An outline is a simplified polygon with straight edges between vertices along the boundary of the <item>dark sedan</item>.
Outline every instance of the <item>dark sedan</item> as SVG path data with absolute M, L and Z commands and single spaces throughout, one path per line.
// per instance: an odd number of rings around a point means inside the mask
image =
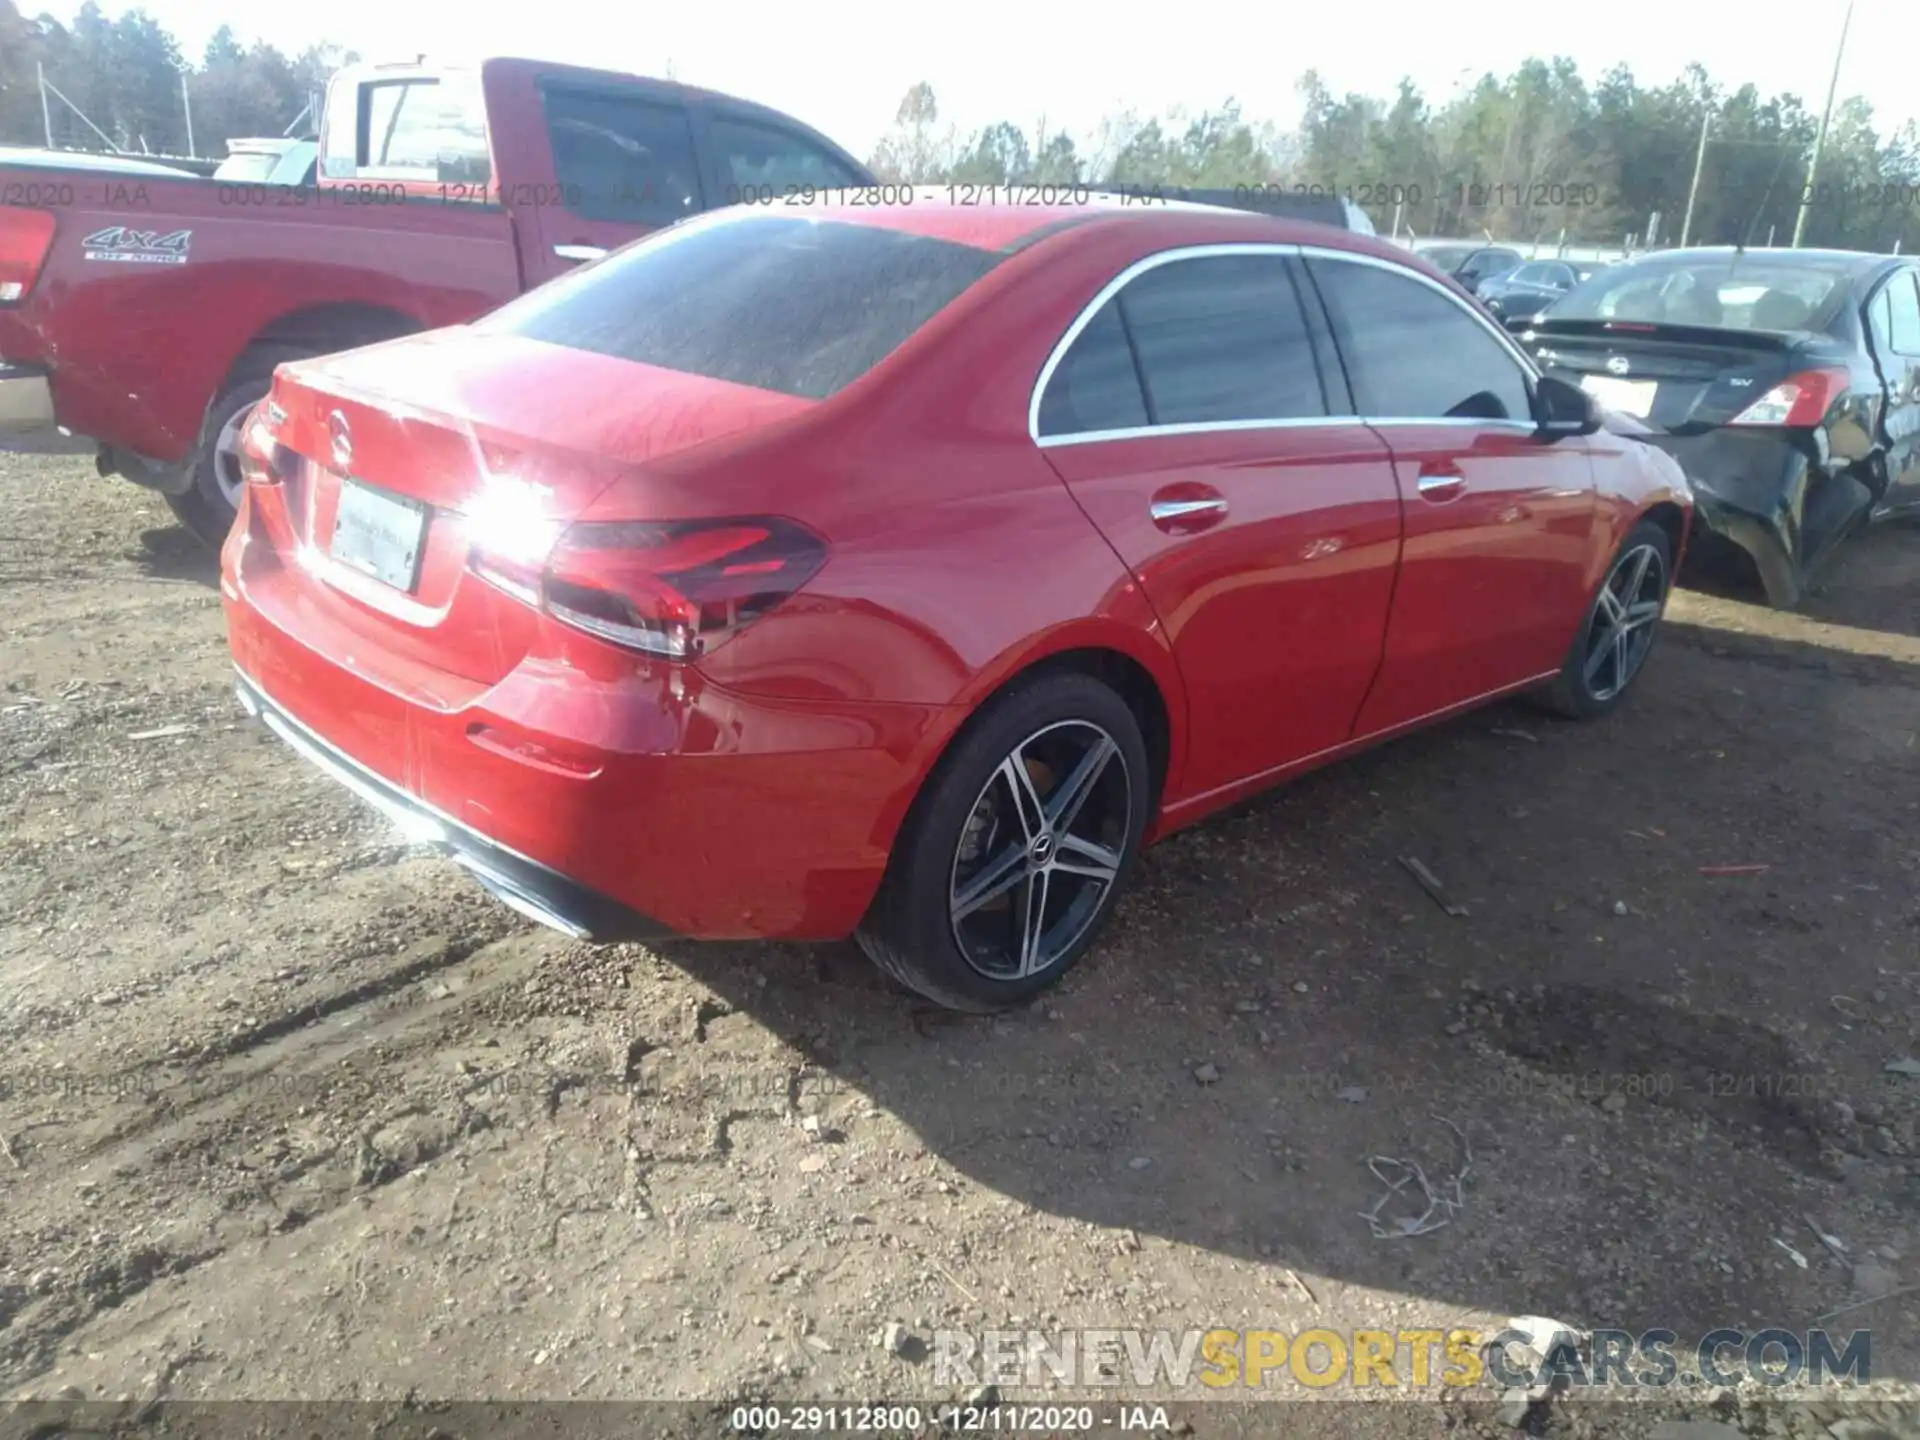
M 1920 509 L 1920 264 L 1910 257 L 1836 251 L 1716 248 L 1671 251 L 1615 265 L 1575 288 L 1519 336 L 1544 366 L 1578 382 L 1607 407 L 1640 420 L 1688 472 L 1697 498 L 1694 557 L 1750 565 L 1772 606 L 1795 606 L 1809 578 L 1842 540 L 1869 521 Z
M 1523 263 L 1523 258 L 1517 251 L 1505 246 L 1472 242 L 1443 242 L 1424 242 L 1415 247 L 1415 253 L 1447 274 L 1470 294 L 1478 295 L 1483 285 L 1493 278 L 1510 272 Z
M 1489 310 L 1504 321 L 1511 322 L 1533 318 L 1602 268 L 1597 263 L 1556 260 L 1531 261 L 1505 274 L 1486 279 L 1478 287 L 1477 296 Z

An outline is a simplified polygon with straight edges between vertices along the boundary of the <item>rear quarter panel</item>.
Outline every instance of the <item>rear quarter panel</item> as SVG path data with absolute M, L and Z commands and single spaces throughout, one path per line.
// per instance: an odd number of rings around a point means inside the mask
M 520 277 L 511 218 L 500 208 L 425 200 L 398 201 L 374 187 L 299 188 L 0 169 L 0 194 L 10 182 L 60 177 L 54 241 L 37 283 L 20 305 L 0 311 L 0 353 L 51 366 L 57 418 L 69 429 L 169 463 L 184 458 L 194 443 L 206 406 L 244 348 L 277 320 L 317 307 L 351 305 L 391 310 L 423 329 L 464 322 L 519 293 Z M 89 242 L 114 229 L 176 240 L 177 260 L 109 259 L 113 247 Z

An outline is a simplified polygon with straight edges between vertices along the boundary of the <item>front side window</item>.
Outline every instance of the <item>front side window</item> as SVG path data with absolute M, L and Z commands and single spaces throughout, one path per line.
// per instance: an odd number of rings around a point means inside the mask
M 718 115 L 711 120 L 709 130 L 729 194 L 722 200 L 786 195 L 789 191 L 846 188 L 862 185 L 859 175 L 826 150 L 788 129 Z
M 615 91 L 548 85 L 542 97 L 560 196 L 568 209 L 585 219 L 644 225 L 666 226 L 701 210 L 704 204 L 690 123 L 683 106 Z
M 1005 257 L 998 252 L 886 228 L 731 207 L 667 230 L 535 289 L 477 322 L 474 327 L 793 396 L 823 400 L 868 372 Z
M 1282 255 L 1250 254 L 1175 259 L 1142 272 L 1103 306 L 1059 363 L 1042 398 L 1039 433 L 1041 437 L 1153 426 L 1177 426 L 1315 418 L 1329 411 L 1295 284 Z
M 1360 413 L 1371 420 L 1475 419 L 1531 422 L 1531 399 L 1525 370 L 1509 350 L 1455 300 L 1427 283 L 1382 266 L 1314 256 L 1307 263 L 1331 314 Z

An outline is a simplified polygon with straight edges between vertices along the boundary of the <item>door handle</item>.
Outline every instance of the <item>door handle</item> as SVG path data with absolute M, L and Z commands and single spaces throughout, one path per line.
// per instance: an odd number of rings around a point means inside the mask
M 553 251 L 557 257 L 571 261 L 582 262 L 602 258 L 609 252 L 605 248 L 582 243 L 554 244 Z
M 1207 528 L 1225 518 L 1228 512 L 1228 504 L 1224 497 L 1155 500 L 1149 506 L 1150 517 L 1156 526 L 1169 533 L 1186 534 Z
M 1457 498 L 1466 489 L 1466 478 L 1460 470 L 1450 465 L 1432 465 L 1422 469 L 1416 483 L 1417 492 L 1424 498 L 1436 502 L 1444 502 Z

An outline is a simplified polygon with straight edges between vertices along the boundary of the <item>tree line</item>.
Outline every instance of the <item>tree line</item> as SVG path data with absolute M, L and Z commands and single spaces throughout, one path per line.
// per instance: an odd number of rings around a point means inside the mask
M 1337 191 L 1363 205 L 1379 229 L 1418 236 L 1485 236 L 1509 242 L 1654 243 L 1788 243 L 1803 196 L 1811 201 L 1803 243 L 1880 250 L 1920 248 L 1920 133 L 1913 124 L 1883 135 L 1862 98 L 1836 105 L 1812 180 L 1807 169 L 1820 117 L 1797 96 L 1720 85 L 1698 64 L 1665 86 L 1645 86 L 1624 66 L 1590 81 L 1571 58 L 1534 59 L 1434 100 L 1405 80 L 1391 97 L 1333 93 L 1313 70 L 1297 82 L 1302 119 L 1290 130 L 1247 118 L 1235 100 L 1189 115 L 1112 114 L 1087 134 L 1005 120 L 964 132 L 945 119 L 930 84 L 914 84 L 870 160 L 887 181 L 1201 188 L 1273 185 Z M 199 153 L 219 155 L 227 137 L 282 134 L 333 70 L 358 57 L 333 45 L 290 56 L 260 41 L 243 47 L 224 26 L 192 63 L 166 28 L 137 8 L 112 20 L 91 0 L 67 27 L 46 14 L 28 20 L 13 0 L 0 0 L 0 144 L 42 144 L 43 120 L 36 68 L 121 150 L 186 154 L 188 103 Z M 54 144 L 68 148 L 108 148 L 66 104 L 50 104 Z
M 1343 193 L 1362 205 L 1381 232 L 1538 243 L 1673 244 L 1685 233 L 1692 243 L 1789 244 L 1803 196 L 1810 202 L 1803 244 L 1882 251 L 1920 248 L 1920 131 L 1911 123 L 1883 137 L 1867 102 L 1856 97 L 1835 105 L 1812 182 L 1807 172 L 1820 117 L 1793 95 L 1762 96 L 1753 85 L 1723 88 L 1696 64 L 1667 86 L 1647 87 L 1621 66 L 1588 83 L 1572 59 L 1529 60 L 1505 77 L 1489 74 L 1437 104 L 1404 79 L 1391 99 L 1332 92 L 1313 70 L 1297 83 L 1303 118 L 1292 131 L 1248 120 L 1235 101 L 1189 116 L 1113 115 L 1085 140 L 1005 121 L 964 133 L 943 120 L 935 94 L 924 82 L 909 89 L 870 164 L 889 181 L 1213 188 L 1276 186 Z
M 135 9 L 112 19 L 92 0 L 82 6 L 69 26 L 47 14 L 26 18 L 13 0 L 0 0 L 0 144 L 45 145 L 48 125 L 57 148 L 223 157 L 227 138 L 282 135 L 299 120 L 312 94 L 334 70 L 359 58 L 337 46 L 316 46 L 292 57 L 260 41 L 244 47 L 228 26 L 216 32 L 196 62 L 189 62 L 173 35 L 144 11 Z M 42 74 L 51 90 L 44 108 L 39 81 Z

